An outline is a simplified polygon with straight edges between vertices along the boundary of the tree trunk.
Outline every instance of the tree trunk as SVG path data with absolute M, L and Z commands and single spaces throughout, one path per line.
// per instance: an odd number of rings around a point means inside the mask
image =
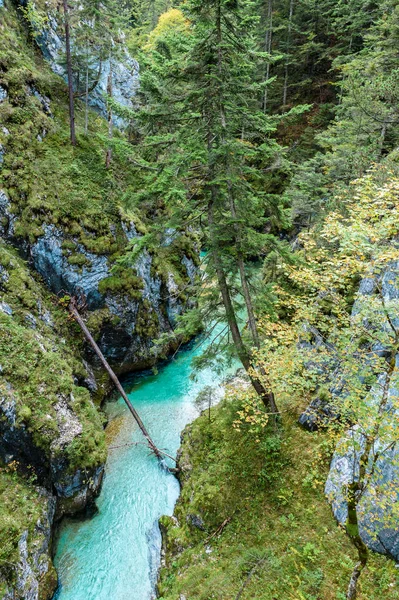
M 63 0 L 64 21 L 66 49 L 67 71 L 68 82 L 69 104 L 70 137 L 71 143 L 74 147 L 76 145 L 75 122 L 74 104 L 73 81 L 72 65 L 70 41 L 70 36 L 69 13 L 67 2 L 67 0 Z
M 383 151 L 386 136 L 387 130 L 387 123 L 388 122 L 384 121 L 381 129 L 379 141 L 380 153 L 381 156 Z
M 175 459 L 157 448 L 140 417 L 130 401 L 118 379 L 114 372 L 111 368 L 98 346 L 91 335 L 86 325 L 78 312 L 74 299 L 72 299 L 69 306 L 70 313 L 71 313 L 81 328 L 87 340 L 99 358 L 118 391 L 121 395 L 127 405 L 129 410 L 133 416 L 143 435 L 145 437 L 150 448 L 159 459 L 162 459 L 164 455 L 173 460 Z
M 249 326 L 255 348 L 259 348 L 260 344 L 256 320 L 255 316 L 247 278 L 245 270 L 245 265 L 243 255 L 241 248 L 242 243 L 240 226 L 237 221 L 237 214 L 233 194 L 231 181 L 229 181 L 228 186 L 231 215 L 234 221 L 235 239 L 235 243 L 237 251 L 237 261 L 239 269 L 241 283 L 242 289 L 247 311 Z
M 268 0 L 267 15 L 267 24 L 268 22 L 265 38 L 265 52 L 271 55 L 272 36 L 273 30 L 273 7 L 272 0 Z M 268 93 L 268 87 L 266 84 L 264 92 L 263 105 L 263 110 L 266 114 L 267 111 Z M 268 59 L 266 65 L 266 72 L 265 76 L 266 82 L 269 80 L 270 74 L 270 59 Z
M 214 220 L 214 207 L 217 195 L 217 190 L 215 185 L 211 185 L 211 198 L 208 205 L 208 222 L 210 237 L 211 252 L 217 276 L 219 288 L 220 290 L 228 324 L 238 356 L 244 368 L 247 373 L 253 387 L 261 399 L 268 411 L 277 416 L 278 411 L 274 401 L 274 395 L 266 390 L 260 380 L 254 375 L 249 354 L 242 339 L 235 313 L 223 266 L 220 258 Z
M 107 85 L 107 90 L 108 98 L 112 100 L 113 90 L 112 65 L 112 56 L 110 53 L 109 63 L 110 61 L 110 68 L 108 76 Z M 108 136 L 111 141 L 113 134 L 113 123 L 112 106 L 110 101 L 108 101 Z M 112 150 L 110 145 L 107 150 L 106 157 L 106 168 L 109 168 L 111 163 L 112 157 Z
M 286 51 L 285 70 L 284 78 L 283 95 L 283 106 L 285 106 L 287 101 L 288 83 L 288 53 L 290 45 L 291 39 L 292 22 L 293 14 L 293 4 L 294 0 L 290 0 L 289 9 L 288 25 L 287 32 L 287 42 Z
M 89 134 L 88 133 L 88 110 L 89 88 L 89 47 L 87 43 L 86 60 L 86 71 L 85 92 L 85 135 Z
M 250 355 L 243 341 L 234 309 L 226 276 L 219 252 L 219 247 L 214 219 L 214 210 L 218 196 L 218 186 L 214 183 L 210 183 L 210 199 L 208 205 L 208 223 L 210 239 L 211 252 L 228 324 L 239 359 L 248 375 L 252 385 L 266 407 L 272 414 L 277 415 L 278 411 L 274 399 L 273 393 L 268 392 L 254 372 L 251 361 Z M 218 0 L 216 13 L 217 49 L 217 61 L 220 80 L 222 80 L 223 74 L 222 27 L 221 0 Z M 220 144 L 225 144 L 226 119 L 223 96 L 219 88 L 219 115 L 222 134 L 219 138 Z M 256 338 L 257 336 L 256 324 L 249 292 L 247 287 L 247 299 L 249 299 L 249 308 Z M 208 151 L 210 155 L 215 137 L 208 128 Z M 209 181 L 213 182 L 215 178 L 215 171 L 213 161 L 209 166 Z M 235 210 L 230 182 L 229 189 L 230 206 L 235 216 Z M 245 269 L 243 270 L 244 280 L 246 285 Z
M 346 530 L 353 544 L 357 550 L 359 560 L 353 570 L 347 592 L 347 600 L 355 600 L 357 596 L 357 584 L 361 574 L 367 564 L 368 558 L 368 549 L 361 538 L 359 532 L 357 508 L 359 492 L 360 492 L 359 485 L 360 482 L 355 482 L 349 485 L 348 496 L 348 516 L 346 526 Z
M 157 15 L 156 11 L 155 0 L 151 0 L 151 15 L 152 29 L 154 29 L 156 27 L 157 23 Z

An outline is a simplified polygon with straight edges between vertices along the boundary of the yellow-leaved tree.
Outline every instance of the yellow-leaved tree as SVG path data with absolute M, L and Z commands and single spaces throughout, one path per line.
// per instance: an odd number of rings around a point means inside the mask
M 258 358 L 269 383 L 280 402 L 286 397 L 313 399 L 313 423 L 342 436 L 333 459 L 340 464 L 341 471 L 331 475 L 327 488 L 337 516 L 344 504 L 343 523 L 347 533 L 356 548 L 358 557 L 351 576 L 347 592 L 348 600 L 356 598 L 358 580 L 368 561 L 368 547 L 381 531 L 398 525 L 398 514 L 394 504 L 398 497 L 399 455 L 394 448 L 399 441 L 399 376 L 397 362 L 399 351 L 399 176 L 385 165 L 373 168 L 365 177 L 353 183 L 353 193 L 346 198 L 337 199 L 341 211 L 329 215 L 318 232 L 312 231 L 300 235 L 297 267 L 286 266 L 284 276 L 289 285 L 276 288 L 276 312 L 285 317 L 264 320 L 262 324 L 263 344 Z M 341 474 L 343 463 L 347 472 Z
M 171 35 L 176 34 L 188 33 L 190 25 L 188 20 L 179 9 L 171 8 L 160 16 L 156 26 L 149 35 L 147 44 L 145 47 L 146 50 L 153 49 L 165 38 Z

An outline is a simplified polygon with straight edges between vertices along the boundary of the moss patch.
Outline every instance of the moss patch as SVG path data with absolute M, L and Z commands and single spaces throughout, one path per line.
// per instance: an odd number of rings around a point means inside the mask
M 35 525 L 42 515 L 43 507 L 43 498 L 36 489 L 27 481 L 19 477 L 11 465 L 8 469 L 0 469 L 0 596 L 6 591 L 6 584 L 14 583 L 15 571 L 12 567 L 19 562 L 19 554 L 18 543 L 23 533 L 28 530 L 28 543 L 31 543 L 34 538 Z

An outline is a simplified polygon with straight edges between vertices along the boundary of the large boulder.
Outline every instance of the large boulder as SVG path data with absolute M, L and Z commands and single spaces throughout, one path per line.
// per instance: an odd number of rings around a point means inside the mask
M 399 562 L 399 529 L 397 516 L 394 509 L 399 499 L 399 449 L 395 446 L 383 452 L 382 456 L 377 458 L 373 476 L 359 504 L 359 528 L 361 537 L 368 547 L 377 552 L 389 555 Z M 348 514 L 348 509 L 345 495 L 348 484 L 357 479 L 359 472 L 359 458 L 365 442 L 364 437 L 357 428 L 348 432 L 348 438 L 339 443 L 332 460 L 328 477 L 325 487 L 325 493 L 331 503 L 334 515 L 340 524 L 345 525 Z M 380 443 L 375 446 L 375 452 L 382 449 Z

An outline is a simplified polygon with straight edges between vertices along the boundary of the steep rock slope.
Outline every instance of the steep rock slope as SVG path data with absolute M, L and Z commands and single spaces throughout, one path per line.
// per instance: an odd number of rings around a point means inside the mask
M 0 243 L 0 458 L 4 467 L 1 476 L 11 479 L 5 489 L 0 489 L 5 520 L 13 532 L 11 546 L 7 528 L 1 530 L 0 536 L 9 552 L 4 551 L 0 563 L 0 582 L 7 588 L 16 586 L 13 598 L 35 598 L 41 589 L 49 585 L 48 577 L 52 572 L 50 557 L 51 526 L 55 515 L 70 514 L 82 509 L 99 491 L 106 454 L 102 419 L 91 399 L 88 387 L 96 387 L 100 391 L 90 368 L 86 369 L 79 357 L 80 349 L 78 331 L 74 329 L 55 298 L 32 275 L 14 250 Z M 8 487 L 23 486 L 22 494 L 29 497 L 20 516 L 18 503 L 3 498 Z M 11 561 L 9 554 L 18 553 L 18 561 Z M 53 574 L 51 578 L 52 590 L 56 581 Z
M 132 207 L 131 199 L 138 173 L 132 166 L 127 143 L 116 130 L 111 168 L 106 169 L 107 124 L 94 113 L 90 113 L 89 136 L 79 135 L 83 107 L 76 103 L 78 142 L 76 149 L 69 145 L 65 82 L 58 76 L 54 75 L 40 54 L 35 42 L 29 36 L 19 11 L 8 1 L 2 10 L 0 45 L 0 118 L 2 125 L 0 136 L 2 162 L 0 168 L 0 235 L 18 248 L 20 252 L 43 277 L 54 293 L 84 295 L 92 315 L 89 323 L 104 353 L 120 372 L 151 366 L 166 348 L 154 349 L 151 339 L 173 328 L 176 315 L 183 311 L 187 296 L 184 291 L 195 275 L 196 252 L 190 235 L 176 231 L 163 242 L 158 250 L 149 252 L 144 247 L 136 262 L 119 265 L 131 243 L 147 232 L 148 223 L 159 217 L 155 214 L 138 214 Z
M 396 445 L 386 451 L 377 439 L 375 452 L 379 454 L 366 491 L 360 502 L 360 530 L 362 538 L 369 548 L 377 552 L 389 555 L 397 561 L 399 557 L 399 533 L 394 509 L 399 497 L 398 487 L 399 477 L 399 453 Z M 364 447 L 364 438 L 357 427 L 348 430 L 345 440 L 341 440 L 333 457 L 325 488 L 325 492 L 332 506 L 333 512 L 338 522 L 344 525 L 347 519 L 348 509 L 344 491 L 349 483 L 358 477 L 360 449 Z M 332 360 L 325 372 L 325 379 L 332 396 L 332 402 L 326 401 L 319 397 L 313 401 L 299 419 L 299 423 L 307 429 L 313 431 L 328 425 L 329 420 L 339 419 L 340 405 L 345 388 L 339 363 Z M 352 315 L 356 315 L 374 294 L 379 290 L 391 312 L 391 321 L 397 328 L 399 320 L 395 303 L 399 297 L 399 265 L 393 262 L 374 279 L 363 279 L 360 284 L 357 298 L 352 309 Z M 394 421 L 395 408 L 399 392 L 398 387 L 398 369 L 397 365 L 388 391 L 389 401 L 384 413 L 386 419 Z M 378 403 L 382 383 L 378 382 L 370 391 L 369 400 L 371 404 Z M 372 349 L 377 356 L 389 357 L 389 351 L 377 342 Z M 315 339 L 314 346 L 315 352 L 319 342 Z M 365 320 L 365 330 L 369 326 Z M 379 380 L 384 381 L 384 373 Z M 398 366 L 398 355 L 395 362 Z
M 1 545 L 0 554 L 0 597 L 6 600 L 12 600 L 19 598 L 33 600 L 39 597 L 47 599 L 51 597 L 57 583 L 57 577 L 50 558 L 51 540 L 51 529 L 55 508 L 55 499 L 45 488 L 34 488 L 26 482 L 11 470 L 7 472 L 2 471 L 0 475 L 0 497 L 1 501 L 0 518 Z
M 39 25 L 31 18 L 31 26 L 35 33 L 35 41 L 54 72 L 67 81 L 67 75 L 63 57 L 65 50 L 64 30 L 62 21 L 63 17 L 60 8 L 40 1 L 35 4 L 35 9 L 41 10 L 45 16 L 44 22 Z M 139 85 L 139 66 L 137 61 L 131 57 L 125 48 L 118 60 L 112 60 L 113 97 L 121 106 L 131 109 L 134 105 L 134 97 Z M 91 61 L 90 68 L 97 73 L 97 82 L 89 94 L 89 105 L 105 118 L 107 117 L 107 108 L 105 99 L 107 92 L 107 83 L 111 68 L 110 59 Z M 125 126 L 124 120 L 116 115 L 113 120 L 117 126 Z M 20 5 L 25 8 L 28 4 L 27 0 L 18 0 Z M 25 17 L 29 19 L 30 14 L 28 10 Z

